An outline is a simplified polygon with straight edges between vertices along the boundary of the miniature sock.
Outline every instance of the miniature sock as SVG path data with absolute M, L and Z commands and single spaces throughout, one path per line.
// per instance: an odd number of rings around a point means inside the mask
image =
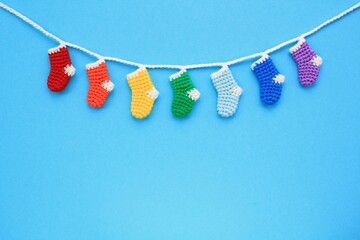
M 131 108 L 131 112 L 134 117 L 139 119 L 147 117 L 150 113 L 152 109 L 154 102 L 158 98 L 159 92 L 155 88 L 153 84 L 146 68 L 141 67 L 132 73 L 127 75 L 128 83 L 132 93 Z
M 280 98 L 282 89 L 282 85 L 285 80 L 285 76 L 279 73 L 272 60 L 266 53 L 258 60 L 251 65 L 251 67 L 255 74 L 260 84 L 260 97 L 263 103 L 271 105 L 277 102 Z
M 47 82 L 48 87 L 51 91 L 58 92 L 64 90 L 67 85 L 70 79 L 75 73 L 75 69 L 72 64 L 70 58 L 69 53 L 65 45 L 61 44 L 59 46 L 48 50 L 48 52 L 50 63 L 50 71 Z
M 188 115 L 191 111 L 195 103 L 200 96 L 200 92 L 195 88 L 186 70 L 187 69 L 182 69 L 182 70 L 170 76 L 170 80 L 172 88 L 174 93 L 174 97 L 172 103 L 172 112 L 175 116 L 180 117 L 184 117 Z
M 217 103 L 217 110 L 219 115 L 223 117 L 229 117 L 235 114 L 238 104 L 239 98 L 242 93 L 242 89 L 238 85 L 235 80 L 228 66 L 223 66 L 220 70 L 212 74 L 211 77 L 214 86 L 218 94 Z
M 296 45 L 290 48 L 290 52 L 293 58 L 297 63 L 299 79 L 301 85 L 305 86 L 309 86 L 313 85 L 316 81 L 320 70 L 320 66 L 322 63 L 322 58 L 316 54 L 312 48 L 308 44 L 304 38 L 301 38 Z
M 92 107 L 97 108 L 101 107 L 105 102 L 109 94 L 114 88 L 114 84 L 110 80 L 110 79 L 105 61 L 102 58 L 94 63 L 88 64 L 86 65 L 86 69 L 89 81 L 89 88 L 88 92 L 87 99 L 88 104 Z

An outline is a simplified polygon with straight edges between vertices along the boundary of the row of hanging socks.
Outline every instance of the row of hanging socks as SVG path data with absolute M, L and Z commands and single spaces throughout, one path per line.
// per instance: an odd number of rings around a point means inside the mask
M 134 117 L 140 119 L 147 117 L 151 112 L 153 105 L 159 94 L 154 85 L 146 68 L 140 67 L 135 71 L 127 75 L 128 84 L 132 93 L 131 108 L 131 112 Z M 274 104 L 281 98 L 282 85 L 285 80 L 285 76 L 278 71 L 269 55 L 264 53 L 262 57 L 253 63 L 251 67 L 259 82 L 260 86 L 260 97 L 262 102 L 269 105 Z M 211 75 L 212 82 L 217 92 L 217 110 L 219 115 L 223 117 L 229 117 L 235 114 L 238 104 L 239 98 L 242 93 L 242 88 L 238 85 L 231 72 L 228 66 L 224 65 L 221 69 Z M 174 95 L 171 108 L 173 114 L 177 117 L 186 117 L 191 111 L 194 105 L 200 96 L 200 93 L 195 87 L 186 69 L 185 68 L 170 76 L 170 81 Z M 111 82 L 106 63 L 102 58 L 95 62 L 85 66 L 89 82 L 89 88 L 87 96 L 87 102 L 91 107 L 98 108 L 104 104 L 109 94 L 114 89 L 114 84 Z M 64 90 L 70 79 L 75 73 L 75 69 L 72 64 L 68 50 L 65 44 L 60 44 L 59 46 L 48 50 L 50 62 L 50 71 L 47 83 L 48 87 L 51 91 L 58 92 Z M 290 48 L 290 53 L 297 64 L 299 80 L 302 86 L 312 86 L 317 80 L 322 60 L 309 45 L 304 38 L 300 38 L 296 45 Z

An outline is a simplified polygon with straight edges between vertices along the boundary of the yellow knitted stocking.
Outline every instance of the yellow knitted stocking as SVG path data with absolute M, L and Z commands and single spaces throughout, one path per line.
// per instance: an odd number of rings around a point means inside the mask
M 132 93 L 131 112 L 134 117 L 139 119 L 147 117 L 150 113 L 152 109 L 155 99 L 158 97 L 159 93 L 156 89 L 153 84 L 146 68 L 141 67 L 132 73 L 127 75 L 128 83 Z

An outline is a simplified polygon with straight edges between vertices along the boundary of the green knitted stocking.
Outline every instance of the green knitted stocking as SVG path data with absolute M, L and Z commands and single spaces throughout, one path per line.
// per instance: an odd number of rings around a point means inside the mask
M 170 76 L 170 80 L 172 88 L 174 93 L 174 97 L 172 103 L 172 112 L 175 116 L 180 117 L 184 117 L 190 113 L 195 103 L 200 96 L 200 92 L 195 88 L 186 70 L 182 69 L 181 71 Z

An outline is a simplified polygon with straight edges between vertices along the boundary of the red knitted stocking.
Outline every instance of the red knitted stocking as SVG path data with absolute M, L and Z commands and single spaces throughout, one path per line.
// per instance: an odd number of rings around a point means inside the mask
M 62 44 L 57 47 L 48 50 L 48 53 L 50 61 L 50 71 L 47 83 L 48 87 L 51 91 L 58 92 L 63 90 L 67 85 L 70 79 L 75 73 L 75 69 L 72 64 L 70 58 L 69 53 L 65 45 Z

